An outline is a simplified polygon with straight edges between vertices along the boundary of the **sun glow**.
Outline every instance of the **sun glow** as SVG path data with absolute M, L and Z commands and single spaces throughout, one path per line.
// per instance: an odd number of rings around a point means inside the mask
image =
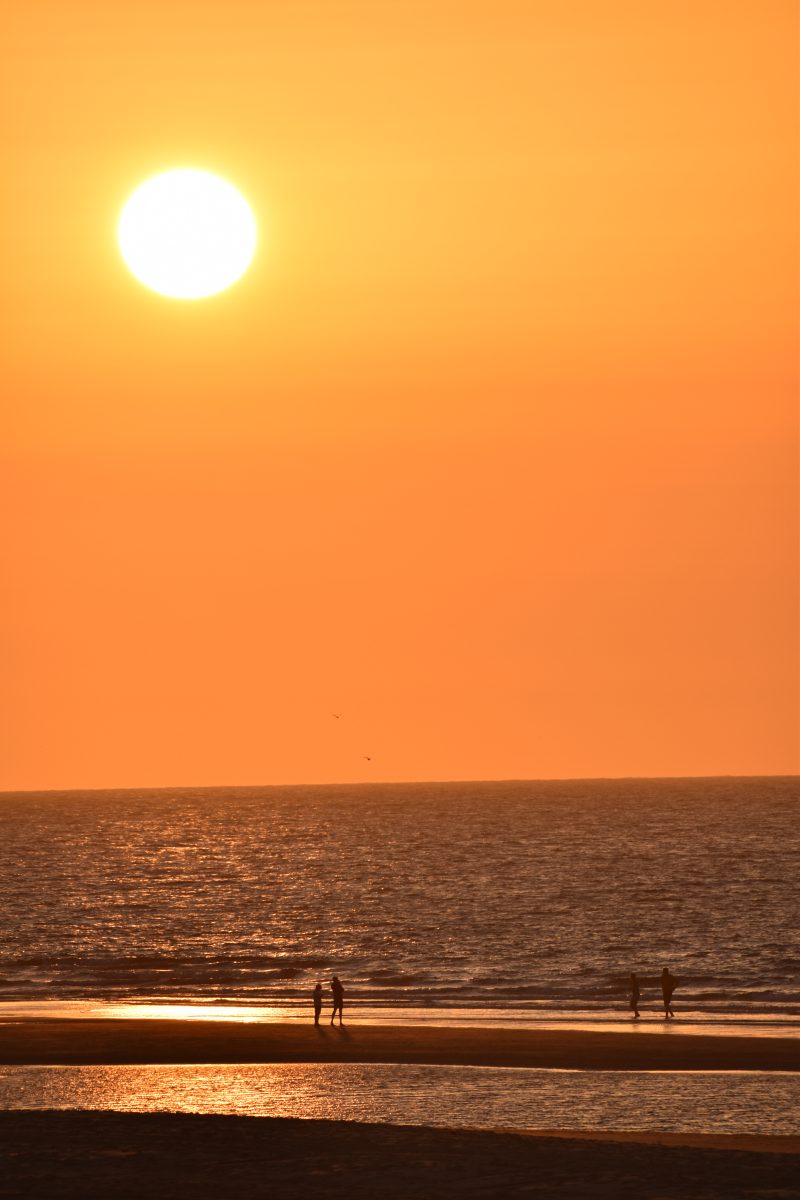
M 151 178 L 137 189 L 124 206 L 119 220 L 118 237 L 121 254 L 129 269 L 138 280 L 153 291 L 172 298 L 193 300 L 213 295 L 229 287 L 241 277 L 253 258 L 257 237 L 255 220 L 249 205 L 235 188 L 218 176 L 197 169 L 175 169 Z

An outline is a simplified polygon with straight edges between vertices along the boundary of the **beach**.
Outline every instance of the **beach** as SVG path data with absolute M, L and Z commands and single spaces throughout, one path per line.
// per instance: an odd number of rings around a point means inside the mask
M 0 1195 L 26 1197 L 167 1197 L 190 1200 L 269 1195 L 329 1200 L 523 1196 L 546 1198 L 749 1200 L 800 1197 L 800 1141 L 795 1124 L 739 1123 L 730 1114 L 747 1078 L 767 1089 L 762 1104 L 787 1104 L 786 1086 L 800 1068 L 800 1038 L 676 1032 L 674 1028 L 607 1030 L 344 1024 L 340 1026 L 236 1020 L 124 1019 L 10 1019 L 0 1022 L 0 1063 L 15 1097 L 0 1114 Z M 647 1079 L 666 1081 L 665 1103 L 671 1105 L 680 1079 L 696 1080 L 731 1072 L 724 1123 L 717 1121 L 714 1105 L 682 1130 L 647 1100 Z M 493 1086 L 509 1094 L 534 1067 L 563 1098 L 560 1108 L 530 1104 L 527 1118 L 507 1120 L 514 1107 L 475 1109 L 475 1088 L 487 1096 Z M 630 1080 L 640 1106 L 614 1126 L 613 1077 Z M 435 1108 L 419 1109 L 413 1073 L 445 1070 L 451 1076 L 430 1081 Z M 586 1107 L 587 1095 L 600 1100 L 604 1124 L 580 1129 L 568 1104 Z M 387 1106 L 385 1090 L 393 1072 L 412 1088 L 398 1104 Z M 352 1076 L 355 1070 L 362 1102 L 354 1107 Z M 287 1088 L 295 1087 L 294 1107 L 285 1108 Z M 653 1128 L 641 1122 L 643 1112 L 654 1114 Z
M 797 1196 L 800 1091 L 800 1011 L 787 922 L 792 897 L 789 868 L 774 871 L 795 830 L 783 783 L 700 783 L 472 786 L 273 790 L 47 796 L 0 804 L 0 863 L 20 917 L 0 951 L 0 1197 L 230 1197 L 430 1198 L 519 1196 L 649 1200 Z M 723 887 L 731 857 L 745 841 L 763 881 L 755 907 Z M 344 1024 L 331 1026 L 328 990 L 319 1027 L 313 1025 L 310 997 L 317 979 L 326 987 L 337 970 L 345 983 Z M 662 924 L 663 890 L 652 869 L 653 846 L 670 857 L 673 890 L 691 897 Z M 604 881 L 624 837 L 636 924 Z M 681 979 L 677 1019 L 664 1022 L 657 971 L 665 961 Z M 642 1021 L 630 1020 L 627 970 L 644 963 Z M 317 852 L 318 828 L 330 830 L 309 891 L 304 855 Z M 715 829 L 717 875 L 697 829 Z M 335 893 L 343 919 L 333 926 L 323 908 Z M 712 925 L 699 940 L 693 924 L 709 915 Z M 480 852 L 482 874 L 464 872 Z M 58 922 L 45 901 L 59 894 Z M 631 806 L 643 816 L 632 834 Z
M 4 1196 L 38 1200 L 55 1195 L 64 1198 L 139 1198 L 144 1195 L 182 1200 L 217 1200 L 245 1196 L 281 1196 L 281 1200 L 365 1198 L 456 1197 L 460 1200 L 501 1196 L 611 1200 L 666 1200 L 670 1197 L 691 1197 L 697 1200 L 748 1200 L 797 1197 L 800 1168 L 797 1139 L 761 1139 L 761 1146 L 748 1145 L 748 1139 L 677 1139 L 666 1145 L 663 1138 L 568 1136 L 354 1124 L 350 1123 L 212 1116 L 78 1112 L 11 1113 L 0 1113 L 0 1192 Z
M 451 1028 L 446 1027 L 330 1025 L 186 1020 L 44 1019 L 0 1022 L 0 1065 L 212 1063 L 301 1063 L 306 1062 L 443 1064 L 471 1066 L 556 1068 L 580 1070 L 741 1071 L 800 1071 L 800 1039 L 787 1037 L 757 1037 L 680 1033 L 673 1026 L 651 1030 L 636 1025 L 622 1032 L 559 1029 Z

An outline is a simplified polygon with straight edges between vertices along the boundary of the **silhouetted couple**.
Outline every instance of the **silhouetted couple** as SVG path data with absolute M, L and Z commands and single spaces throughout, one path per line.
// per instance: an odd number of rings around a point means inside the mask
M 668 971 L 666 967 L 662 969 L 661 982 L 662 994 L 665 1013 L 665 1019 L 674 1018 L 671 1002 L 673 994 L 680 981 Z M 634 1020 L 640 1019 L 639 1004 L 641 991 L 636 973 L 631 973 L 630 980 L 630 999 L 629 1004 L 634 1013 Z
M 333 1025 L 338 1011 L 339 1017 L 339 1024 L 342 1025 L 343 1014 L 344 988 L 338 976 L 334 976 L 330 984 L 333 1000 L 333 1007 L 330 1025 Z M 322 1007 L 323 996 L 321 983 L 317 983 L 313 992 L 314 1024 L 319 1025 Z

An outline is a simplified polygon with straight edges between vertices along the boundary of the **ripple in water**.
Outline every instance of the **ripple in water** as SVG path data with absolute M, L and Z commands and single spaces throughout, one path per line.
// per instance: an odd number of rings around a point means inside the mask
M 556 1008 L 626 1007 L 627 974 L 639 971 L 645 1009 L 659 1010 L 658 972 L 666 964 L 683 980 L 675 999 L 681 1012 L 800 1013 L 800 968 L 795 937 L 800 918 L 796 860 L 799 824 L 797 780 L 787 778 L 422 784 L 0 795 L 0 893 L 3 897 L 4 933 L 0 947 L 0 999 L 145 998 L 298 1002 L 335 970 L 347 985 L 349 1002 L 478 1007 L 547 1004 Z
M 291 1117 L 456 1127 L 489 1127 L 779 1135 L 800 1135 L 800 1075 L 789 1073 L 727 1072 L 593 1072 L 441 1066 L 398 1066 L 351 1064 L 27 1067 L 0 1067 L 0 1109 L 84 1109 L 144 1112 L 160 1111 Z

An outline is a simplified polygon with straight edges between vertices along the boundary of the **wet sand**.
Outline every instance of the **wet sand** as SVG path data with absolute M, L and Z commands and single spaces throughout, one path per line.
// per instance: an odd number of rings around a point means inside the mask
M 139 1200 L 142 1196 L 169 1197 L 173 1200 L 225 1200 L 229 1197 L 275 1196 L 285 1200 L 364 1200 L 430 1197 L 468 1199 L 515 1196 L 569 1200 L 663 1200 L 685 1196 L 697 1200 L 746 1200 L 800 1197 L 800 1157 L 789 1146 L 777 1144 L 767 1153 L 742 1148 L 733 1137 L 723 1149 L 694 1137 L 691 1145 L 659 1145 L 642 1135 L 619 1142 L 615 1137 L 546 1136 L 490 1131 L 442 1130 L 332 1122 L 213 1116 L 74 1112 L 0 1112 L 0 1192 L 9 1197 Z
M 784 1038 L 682 1034 L 672 1025 L 653 1031 L 635 1027 L 623 1032 L 552 1029 L 454 1028 L 406 1026 L 328 1025 L 166 1020 L 41 1020 L 0 1022 L 0 1065 L 211 1063 L 356 1062 L 623 1070 L 800 1070 L 800 1039 Z

